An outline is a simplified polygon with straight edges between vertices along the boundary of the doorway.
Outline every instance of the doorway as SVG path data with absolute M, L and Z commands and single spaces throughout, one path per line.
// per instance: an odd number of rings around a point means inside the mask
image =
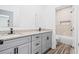
M 73 22 L 73 7 L 71 6 L 63 6 L 56 8 L 56 40 L 63 43 L 73 46 L 73 29 L 74 31 Z

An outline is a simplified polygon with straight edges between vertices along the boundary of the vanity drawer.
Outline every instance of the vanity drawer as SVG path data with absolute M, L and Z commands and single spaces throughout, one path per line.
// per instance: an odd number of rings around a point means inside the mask
M 37 35 L 32 35 L 32 41 L 39 40 L 41 39 L 41 35 L 39 34 L 35 34 Z
M 33 41 L 32 44 L 32 51 L 38 48 L 42 48 L 40 47 L 41 45 L 41 40 L 36 40 L 38 41 Z
M 34 54 L 41 54 L 41 48 L 39 48 L 35 50 L 31 53 Z
M 3 41 L 3 44 L 0 44 L 0 51 L 3 50 L 7 49 L 8 48 L 14 47 L 18 45 L 20 45 L 26 43 L 31 42 L 31 37 L 30 36 L 28 37 L 23 37 L 19 38 L 6 41 Z

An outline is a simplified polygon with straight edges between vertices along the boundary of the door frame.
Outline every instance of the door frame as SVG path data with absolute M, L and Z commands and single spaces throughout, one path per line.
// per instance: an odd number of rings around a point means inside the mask
M 74 12 L 73 13 L 73 20 L 72 21 L 74 29 L 72 37 L 73 39 L 73 41 L 74 53 L 78 53 L 78 47 L 77 49 L 78 45 L 77 47 L 78 43 L 77 45 L 78 39 L 78 22 L 76 14 L 78 12 L 76 12 L 77 10 L 76 6 L 70 5 L 64 5 L 59 7 L 58 6 L 55 10 L 55 13 L 59 10 L 70 7 L 72 7 Z M 56 15 L 58 14 L 55 14 L 55 25 L 56 23 L 56 19 L 57 21 Z M 55 31 L 55 33 L 56 33 L 56 29 Z M 55 27 L 56 28 L 56 24 Z M 56 34 L 55 34 L 55 35 L 56 35 Z
M 75 52 L 77 55 L 79 51 L 78 50 L 78 44 L 79 38 L 78 33 L 79 35 L 79 29 L 78 31 L 79 27 L 79 22 L 78 24 L 79 20 L 78 22 L 79 18 L 79 11 L 78 13 L 79 9 L 79 6 L 77 5 L 75 5 L 73 6 L 74 10 L 74 37 L 72 38 L 76 39 L 74 41 L 75 48 Z

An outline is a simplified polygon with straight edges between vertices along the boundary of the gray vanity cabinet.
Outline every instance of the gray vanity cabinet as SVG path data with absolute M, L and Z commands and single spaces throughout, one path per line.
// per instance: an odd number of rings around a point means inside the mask
M 52 32 L 45 32 L 43 33 L 33 34 L 33 35 L 21 37 L 15 38 L 8 40 L 1 41 L 0 39 L 0 54 L 40 54 L 45 52 L 52 47 Z
M 27 36 L 29 37 L 24 37 L 25 41 L 24 40 L 25 43 L 18 46 L 18 54 L 30 54 L 31 52 L 31 36 Z M 26 41 L 28 42 L 25 42 Z
M 0 51 L 0 54 L 14 54 L 14 48 L 9 48 L 11 49 L 7 49 L 3 51 Z
M 24 45 L 17 46 L 13 48 L 7 49 L 3 51 L 0 52 L 0 54 L 30 54 L 31 52 L 30 48 L 31 50 L 30 43 L 26 43 L 28 44 L 22 44 Z
M 34 34 L 36 35 L 32 35 L 32 54 L 41 54 L 41 34 Z
M 45 32 L 47 33 L 43 33 L 42 36 L 42 41 L 41 41 L 42 43 L 41 48 L 42 46 L 41 50 L 42 48 L 42 53 L 46 52 L 46 51 L 52 47 L 52 32 Z
M 25 44 L 18 46 L 18 54 L 31 54 L 31 43 L 26 43 L 28 44 Z
M 52 47 L 52 32 L 49 32 L 45 35 L 47 36 L 46 45 L 47 46 L 46 49 L 48 49 Z
M 42 38 L 41 45 L 42 43 L 41 48 L 42 53 L 43 53 L 47 50 L 46 45 L 46 34 L 44 33 L 42 34 Z
M 30 47 L 31 43 L 31 36 L 26 36 L 28 37 L 20 37 L 13 39 L 11 39 L 7 41 L 3 41 L 3 44 L 0 45 L 0 54 L 22 54 L 20 53 L 24 54 L 28 54 L 32 52 L 30 52 L 31 47 L 30 49 L 31 45 Z
M 52 47 L 52 32 L 44 32 L 44 33 L 33 35 L 32 36 L 32 53 L 34 54 L 38 54 L 46 52 L 46 51 Z

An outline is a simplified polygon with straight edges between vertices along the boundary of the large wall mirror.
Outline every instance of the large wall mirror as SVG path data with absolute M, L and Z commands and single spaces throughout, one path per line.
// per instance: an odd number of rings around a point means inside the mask
M 0 28 L 11 27 L 13 26 L 13 12 L 5 10 L 0 9 Z

